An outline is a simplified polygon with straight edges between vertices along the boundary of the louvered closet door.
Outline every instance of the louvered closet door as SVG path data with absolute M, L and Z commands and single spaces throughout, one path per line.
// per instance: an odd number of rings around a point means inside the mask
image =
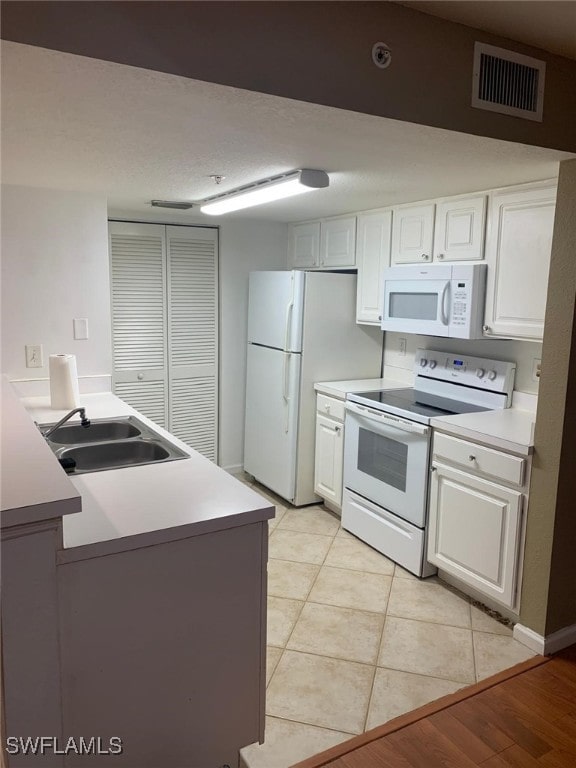
M 112 332 L 113 352 L 113 391 L 122 399 L 161 426 L 168 427 L 168 389 L 166 296 L 167 292 L 166 269 L 165 226 L 158 225 L 109 222 L 111 276 Z
M 169 431 L 211 460 L 217 461 L 217 394 L 218 390 L 217 369 L 218 333 L 217 230 L 207 228 L 167 226 L 168 338 Z

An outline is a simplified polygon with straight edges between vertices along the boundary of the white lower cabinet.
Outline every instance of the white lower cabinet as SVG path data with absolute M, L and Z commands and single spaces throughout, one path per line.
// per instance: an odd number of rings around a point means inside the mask
M 317 400 L 316 432 L 315 447 L 315 492 L 325 500 L 328 506 L 340 510 L 342 502 L 344 434 L 344 403 L 335 399 L 319 394 Z
M 429 562 L 489 599 L 514 610 L 516 606 L 523 535 L 522 515 L 525 498 L 522 488 L 515 489 L 481 476 L 482 451 L 488 451 L 492 454 L 501 454 L 504 467 L 510 455 L 469 442 L 436 434 L 430 488 L 428 555 Z M 443 444 L 437 438 L 449 445 L 453 455 L 455 447 L 460 449 L 462 456 L 445 457 Z M 444 463 L 447 458 L 461 464 L 470 463 L 469 472 Z

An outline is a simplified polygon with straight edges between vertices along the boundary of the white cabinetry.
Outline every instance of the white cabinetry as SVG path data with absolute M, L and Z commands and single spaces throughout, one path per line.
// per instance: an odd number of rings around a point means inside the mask
M 523 535 L 522 514 L 527 486 L 527 459 L 516 456 L 436 432 L 434 436 L 429 515 L 428 561 L 463 585 L 470 586 L 475 594 L 512 610 L 516 610 Z
M 357 293 L 357 312 L 356 319 L 358 323 L 380 325 L 381 315 L 381 306 L 383 291 L 383 270 L 390 265 L 390 246 L 392 215 L 391 210 L 359 214 L 357 221 L 356 259 L 358 270 Z
M 556 186 L 543 186 L 492 193 L 490 204 L 486 259 L 488 263 L 488 275 L 485 320 L 485 336 L 541 340 L 543 332 L 556 195 Z
M 320 265 L 324 268 L 335 268 L 354 267 L 356 263 L 356 216 L 322 220 L 321 226 Z
M 486 195 L 479 195 L 472 197 L 460 197 L 443 199 L 424 204 L 398 207 L 394 209 L 392 240 L 392 263 L 397 264 L 442 261 L 482 260 L 484 253 L 484 241 L 486 214 Z
M 403 206 L 395 208 L 393 214 L 392 241 L 392 260 L 394 264 L 431 262 L 432 258 L 432 253 L 434 226 L 434 203 L 422 205 Z
M 482 260 L 484 253 L 484 243 L 486 212 L 486 195 L 456 199 L 449 199 L 437 202 L 436 207 L 433 256 L 435 260 Z
M 344 429 L 344 402 L 318 393 L 317 399 L 315 458 L 315 492 L 322 497 L 330 508 L 340 510 L 342 501 Z
M 356 215 L 290 225 L 289 232 L 289 242 L 288 265 L 289 269 L 315 268 L 320 269 L 342 269 L 356 267 Z
M 300 224 L 295 224 L 290 226 L 289 246 L 289 259 L 291 268 L 305 268 L 316 267 L 319 265 L 320 251 L 320 221 Z

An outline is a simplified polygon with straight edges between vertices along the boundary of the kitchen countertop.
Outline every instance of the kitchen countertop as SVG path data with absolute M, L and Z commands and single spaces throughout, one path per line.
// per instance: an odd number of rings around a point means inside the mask
M 55 474 L 80 494 L 82 502 L 82 512 L 63 518 L 64 551 L 59 554 L 59 563 L 91 556 L 96 556 L 262 521 L 274 517 L 274 508 L 267 500 L 110 393 L 81 395 L 81 406 L 85 406 L 87 418 L 94 419 L 133 414 L 189 454 L 190 458 L 170 462 L 66 476 L 58 465 L 53 466 Z M 41 424 L 56 423 L 67 412 L 50 409 L 48 396 L 21 400 L 31 418 Z M 74 423 L 79 418 L 73 417 L 69 423 Z M 181 526 L 189 526 L 184 532 Z
M 38 430 L 20 404 L 19 399 L 6 377 L 2 377 L 1 385 L 2 405 L 2 429 L 1 452 L 2 480 L 1 509 L 0 519 L 2 528 L 31 523 L 77 512 L 81 509 L 80 495 L 69 479 L 60 469 L 52 452 L 44 440 L 38 438 Z
M 326 382 L 319 382 L 314 384 L 314 388 L 317 392 L 340 399 L 344 400 L 348 392 L 361 392 L 403 388 L 410 386 L 409 384 L 386 378 L 374 379 L 352 380 Z
M 498 410 L 463 414 L 433 418 L 430 425 L 438 430 L 458 437 L 462 437 L 494 447 L 522 455 L 529 455 L 533 452 L 534 440 L 534 425 L 536 417 L 535 412 L 511 408 Z

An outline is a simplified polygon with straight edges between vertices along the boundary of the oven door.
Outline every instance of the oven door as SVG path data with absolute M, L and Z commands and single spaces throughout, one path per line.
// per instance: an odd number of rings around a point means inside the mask
M 383 311 L 381 325 L 382 330 L 441 336 L 448 336 L 450 331 L 451 279 L 410 279 L 406 280 L 385 279 L 384 290 Z
M 428 479 L 429 427 L 351 402 L 346 402 L 344 478 L 344 486 L 417 526 L 425 527 Z

